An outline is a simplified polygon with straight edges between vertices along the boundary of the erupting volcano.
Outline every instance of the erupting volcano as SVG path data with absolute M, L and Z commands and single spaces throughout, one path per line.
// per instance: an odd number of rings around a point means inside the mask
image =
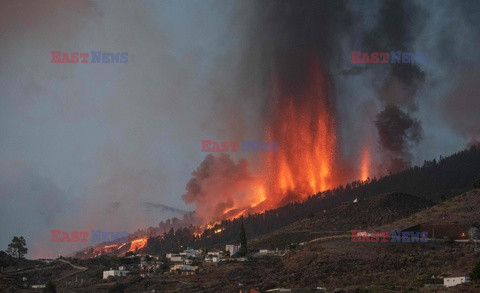
M 250 165 L 245 158 L 236 163 L 226 153 L 218 156 L 208 155 L 199 167 L 192 173 L 193 177 L 187 185 L 187 192 L 182 198 L 188 203 L 195 203 L 197 216 L 204 221 L 216 221 L 235 218 L 245 214 L 262 212 L 267 209 L 275 208 L 294 200 L 298 200 L 336 186 L 343 183 L 339 176 L 339 165 L 336 161 L 337 155 L 337 134 L 334 103 L 331 97 L 330 81 L 318 58 L 314 56 L 293 74 L 280 71 L 273 74 L 270 95 L 267 105 L 269 110 L 264 121 L 265 141 L 278 142 L 278 152 L 268 152 L 258 153 L 252 159 L 255 171 L 250 170 Z M 369 175 L 369 154 L 364 152 L 361 169 L 362 181 Z

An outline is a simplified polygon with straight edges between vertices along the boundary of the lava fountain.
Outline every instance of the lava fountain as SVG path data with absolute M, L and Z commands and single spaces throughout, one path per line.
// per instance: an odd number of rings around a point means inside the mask
M 272 95 L 272 108 L 266 130 L 267 141 L 277 141 L 279 146 L 279 152 L 267 153 L 264 166 L 266 181 L 269 198 L 266 199 L 274 205 L 288 195 L 302 198 L 333 187 L 338 183 L 334 175 L 334 163 L 336 152 L 336 134 L 334 108 L 333 103 L 329 96 L 329 82 L 319 62 L 314 58 L 307 73 L 302 81 L 303 86 L 287 87 L 286 89 L 278 78 L 274 79 Z

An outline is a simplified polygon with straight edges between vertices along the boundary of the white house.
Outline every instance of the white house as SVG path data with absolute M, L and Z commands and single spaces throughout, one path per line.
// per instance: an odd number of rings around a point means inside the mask
M 444 278 L 444 286 L 449 287 L 455 286 L 460 284 L 465 283 L 470 281 L 470 278 L 467 276 L 463 276 L 461 277 L 454 277 Z
M 173 262 L 179 262 L 183 263 L 185 259 L 185 256 L 180 255 L 178 256 L 173 256 L 169 259 Z
M 186 248 L 188 249 L 184 250 L 184 253 L 186 257 L 195 257 L 197 253 L 196 250 L 195 250 L 191 248 Z
M 166 254 L 166 258 L 173 262 L 179 262 L 183 263 L 186 257 L 185 254 L 179 253 L 181 254 L 176 254 L 168 253 L 170 254 Z
M 129 271 L 126 271 L 124 267 L 122 266 L 118 268 L 120 269 L 118 270 L 113 270 L 111 267 L 111 269 L 107 271 L 103 271 L 103 279 L 106 279 L 111 276 L 118 276 L 123 277 L 127 275 Z
M 197 267 L 192 266 L 188 265 L 175 265 L 170 268 L 170 272 L 177 272 L 183 275 L 192 275 L 196 273 Z
M 237 253 L 238 253 L 240 246 L 236 245 L 226 245 L 226 246 L 225 250 L 229 252 L 230 252 L 230 256 L 232 256 L 236 254 Z
M 217 263 L 220 261 L 220 257 L 212 255 L 207 255 L 205 258 L 205 262 L 210 263 L 208 262 Z

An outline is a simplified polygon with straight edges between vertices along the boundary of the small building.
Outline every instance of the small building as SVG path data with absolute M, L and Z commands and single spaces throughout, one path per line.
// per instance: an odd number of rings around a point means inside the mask
M 124 267 L 122 265 L 118 270 L 114 270 L 111 268 L 107 271 L 103 271 L 103 279 L 106 279 L 111 276 L 116 277 L 114 276 L 122 277 L 126 276 L 129 272 L 130 271 L 126 271 Z
M 212 252 L 208 252 L 206 256 L 205 257 L 205 262 L 216 263 L 220 262 L 221 260 L 220 254 L 222 254 L 218 251 L 214 251 Z
M 186 257 L 185 253 L 176 254 L 168 253 L 170 254 L 166 254 L 166 258 L 170 260 L 172 262 L 183 263 Z
M 181 255 L 177 255 L 179 256 L 173 256 L 169 259 L 173 262 L 176 262 L 183 263 L 185 259 L 185 257 Z
M 225 251 L 228 251 L 230 254 L 230 256 L 233 256 L 238 253 L 240 246 L 238 245 L 226 245 Z
M 444 286 L 449 287 L 455 286 L 463 283 L 470 282 L 470 277 L 468 276 L 463 276 L 459 277 L 454 277 L 444 278 Z
M 240 262 L 244 262 L 248 260 L 246 257 L 239 257 L 235 259 Z
M 220 257 L 213 255 L 207 255 L 205 258 L 205 262 L 210 263 L 218 263 L 220 261 Z
M 185 251 L 184 249 L 184 255 L 187 257 L 195 257 L 197 255 L 197 251 L 192 248 L 188 247 Z
M 38 259 L 38 261 L 40 261 L 46 264 L 49 264 L 53 262 L 53 259 Z
M 196 273 L 197 267 L 188 265 L 175 265 L 170 268 L 170 272 L 174 272 L 178 273 L 182 275 L 195 275 Z

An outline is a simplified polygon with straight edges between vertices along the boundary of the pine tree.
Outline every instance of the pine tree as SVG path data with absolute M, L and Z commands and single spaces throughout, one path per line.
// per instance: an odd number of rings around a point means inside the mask
M 244 256 L 246 255 L 248 250 L 247 249 L 247 240 L 245 230 L 243 223 L 242 222 L 240 229 L 240 246 L 241 244 L 238 254 L 240 256 Z

